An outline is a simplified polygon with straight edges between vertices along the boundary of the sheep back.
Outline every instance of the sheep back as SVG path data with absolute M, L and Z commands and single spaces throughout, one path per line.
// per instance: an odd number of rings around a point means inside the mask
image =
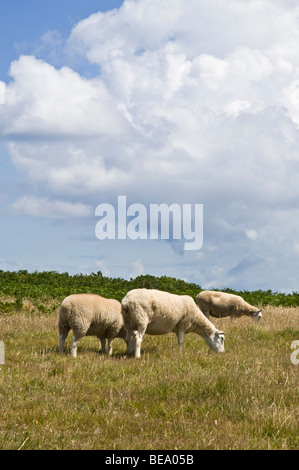
M 203 291 L 197 295 L 197 301 L 199 306 L 204 313 L 208 311 L 213 316 L 220 317 L 224 317 L 230 315 L 239 316 L 245 314 L 250 314 L 250 315 L 254 312 L 258 311 L 258 308 L 252 306 L 244 300 L 241 296 L 233 294 L 217 291 Z
M 122 312 L 126 327 L 131 330 L 137 330 L 141 327 L 146 327 L 146 333 L 152 335 L 158 335 L 168 333 L 175 330 L 179 327 L 186 331 L 195 323 L 210 326 L 210 323 L 199 309 L 193 299 L 187 295 L 178 295 L 153 289 L 135 289 L 128 292 L 122 301 Z

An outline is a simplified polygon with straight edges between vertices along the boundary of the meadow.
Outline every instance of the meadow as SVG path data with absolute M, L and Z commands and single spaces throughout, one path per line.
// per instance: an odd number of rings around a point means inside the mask
M 262 322 L 255 324 L 248 318 L 242 318 L 233 323 L 228 319 L 211 319 L 215 325 L 226 332 L 225 353 L 217 354 L 209 349 L 203 339 L 194 334 L 185 335 L 184 352 L 177 351 L 177 340 L 174 334 L 157 337 L 145 335 L 142 345 L 141 359 L 128 358 L 125 354 L 125 343 L 120 339 L 115 340 L 112 358 L 99 353 L 99 341 L 92 337 L 83 338 L 79 343 L 77 359 L 68 356 L 71 334 L 67 339 L 66 355 L 60 356 L 58 352 L 58 334 L 57 325 L 59 302 L 68 289 L 74 292 L 74 286 L 65 287 L 67 283 L 52 284 L 52 290 L 65 288 L 64 292 L 37 292 L 43 283 L 35 283 L 30 297 L 25 278 L 22 283 L 2 282 L 0 294 L 0 339 L 5 345 L 5 363 L 0 366 L 0 449 L 51 449 L 55 450 L 74 449 L 123 450 L 270 449 L 299 449 L 299 407 L 298 366 L 291 362 L 291 343 L 299 338 L 299 309 L 295 306 L 264 305 Z M 128 285 L 121 284 L 118 293 L 128 290 Z M 179 284 L 191 291 L 194 286 Z M 183 281 L 169 280 L 176 286 Z M 21 289 L 28 297 L 18 295 Z

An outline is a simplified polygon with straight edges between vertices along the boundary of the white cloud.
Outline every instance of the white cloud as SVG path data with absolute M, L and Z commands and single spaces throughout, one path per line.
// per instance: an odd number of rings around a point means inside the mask
M 45 198 L 39 198 L 32 196 L 23 196 L 12 204 L 12 208 L 16 213 L 38 217 L 54 218 L 55 219 L 79 217 L 81 218 L 90 216 L 92 212 L 90 207 L 84 204 L 78 203 L 74 204 L 66 201 L 52 200 Z
M 144 274 L 144 266 L 141 259 L 136 259 L 132 264 L 133 271 L 132 272 L 129 277 L 132 278 L 134 278 L 140 275 Z
M 258 236 L 258 232 L 254 229 L 250 229 L 245 231 L 247 238 L 251 240 L 256 240 L 257 236 Z
M 198 62 L 199 71 L 199 75 L 207 89 L 210 89 L 215 92 L 220 91 L 221 86 L 223 82 L 226 78 L 229 72 L 229 65 L 227 61 L 215 57 L 214 55 L 203 54 L 199 56 L 194 65 Z
M 59 70 L 48 64 L 31 56 L 22 56 L 16 61 L 12 62 L 10 71 L 13 81 L 7 86 L 6 103 L 5 111 L 0 119 L 0 123 L 3 136 L 12 139 L 16 136 L 23 136 L 57 138 L 61 136 L 81 136 L 85 137 L 97 135 L 114 136 L 125 133 L 127 129 L 125 121 L 115 108 L 115 103 L 112 96 L 108 93 L 102 81 L 97 79 L 86 80 L 68 67 L 63 67 Z
M 5 104 L 5 98 L 6 84 L 4 82 L 0 81 L 0 105 L 1 105 Z
M 64 195 L 66 197 L 80 197 L 84 199 L 91 194 L 100 194 L 104 191 L 114 191 L 117 186 L 121 192 L 123 184 L 127 185 L 130 175 L 126 172 L 125 163 L 125 155 L 119 156 L 119 165 L 117 155 L 113 155 L 113 143 L 111 148 L 100 150 L 98 140 L 90 142 L 78 139 L 74 136 L 72 140 L 66 139 L 48 140 L 24 142 L 21 138 L 7 142 L 7 148 L 16 167 L 27 175 L 31 181 L 39 183 L 51 193 Z
M 132 181 L 140 181 L 146 173 L 148 185 L 157 174 L 162 178 L 180 179 L 184 186 L 192 174 L 210 177 L 214 164 L 238 167 L 244 164 L 236 161 L 236 155 L 230 155 L 227 142 L 241 131 L 246 153 L 244 159 L 247 165 L 254 145 L 251 133 L 257 131 L 255 122 L 249 125 L 241 121 L 232 124 L 230 118 L 261 114 L 270 107 L 288 106 L 288 113 L 296 125 L 296 95 L 289 90 L 290 74 L 296 75 L 296 58 L 288 53 L 290 37 L 297 38 L 297 29 L 290 11 L 266 1 L 244 2 L 214 0 L 207 6 L 205 2 L 191 1 L 190 8 L 185 9 L 182 0 L 160 2 L 149 0 L 127 1 L 120 9 L 92 15 L 75 26 L 68 41 L 68 49 L 101 66 L 101 74 L 93 78 L 85 79 L 68 67 L 57 68 L 31 56 L 22 56 L 11 65 L 12 82 L 7 86 L 7 104 L 0 120 L 0 129 L 16 166 L 30 178 L 46 185 L 50 190 L 73 194 L 95 194 L 118 183 L 125 189 L 132 189 Z M 56 32 L 50 31 L 44 35 L 42 41 L 61 44 Z M 282 35 L 272 35 L 273 24 Z M 262 158 L 258 154 L 252 158 L 259 163 Z M 215 42 L 216 30 L 222 41 Z M 275 135 L 269 141 L 275 147 Z M 248 175 L 254 176 L 253 165 Z M 288 26 L 288 36 L 283 30 Z M 255 41 L 258 33 L 260 42 Z
M 297 80 L 292 81 L 289 85 L 282 89 L 280 95 L 282 104 L 287 107 L 287 113 L 290 118 L 299 126 L 299 79 L 295 79 Z
M 109 269 L 107 268 L 105 260 L 96 260 L 94 263 L 95 267 L 100 270 L 104 276 L 110 277 L 111 275 L 111 273 Z
M 61 45 L 63 41 L 59 32 L 55 30 L 49 30 L 44 33 L 41 39 L 42 45 L 49 47 L 56 48 L 56 47 Z
M 225 112 L 230 116 L 236 117 L 243 112 L 247 112 L 250 110 L 251 106 L 252 105 L 248 102 L 246 101 L 236 100 L 231 102 L 230 102 L 225 109 Z
M 208 248 L 198 266 L 206 266 L 204 277 L 218 284 L 232 278 L 241 266 L 243 274 L 251 263 L 242 263 L 244 249 L 265 250 L 266 255 L 279 258 L 265 242 L 265 232 L 272 233 L 278 246 L 285 239 L 292 248 L 297 237 L 298 227 L 290 228 L 295 203 L 298 199 L 299 51 L 298 8 L 295 3 L 265 0 L 189 0 L 187 9 L 184 0 L 126 0 L 121 8 L 105 13 L 99 12 L 79 22 L 73 29 L 67 43 L 69 55 L 98 67 L 98 75 L 87 79 L 68 66 L 59 69 L 32 56 L 22 56 L 10 65 L 11 82 L 6 85 L 6 103 L 0 114 L 0 134 L 16 168 L 41 193 L 39 198 L 25 197 L 16 200 L 15 209 L 42 216 L 44 210 L 53 216 L 88 214 L 89 208 L 125 193 L 132 202 L 191 202 L 204 203 L 204 243 Z M 61 49 L 61 36 L 52 30 L 43 36 L 41 48 L 49 45 Z M 220 270 L 208 273 L 208 266 L 218 266 L 218 256 L 225 258 Z M 280 224 L 281 214 L 268 215 L 279 206 L 284 210 L 284 224 Z M 144 272 L 140 259 L 133 272 Z M 267 263 L 256 263 L 265 270 Z M 235 255 L 230 257 L 225 254 L 229 251 Z

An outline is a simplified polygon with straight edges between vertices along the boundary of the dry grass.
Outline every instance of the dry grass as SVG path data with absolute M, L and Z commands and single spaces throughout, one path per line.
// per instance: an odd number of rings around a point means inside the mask
M 193 334 L 185 336 L 185 351 L 178 354 L 175 335 L 156 337 L 145 336 L 142 346 L 142 356 L 140 360 L 125 357 L 125 342 L 116 339 L 113 358 L 98 354 L 99 343 L 96 338 L 85 338 L 79 343 L 77 359 L 58 355 L 57 312 L 48 316 L 36 315 L 23 312 L 0 317 L 0 338 L 5 344 L 5 362 L 0 371 L 0 449 L 155 449 L 299 449 L 298 408 L 298 367 L 290 362 L 291 342 L 299 339 L 299 311 L 294 308 L 275 308 L 267 307 L 260 325 L 254 325 L 250 319 L 243 318 L 231 324 L 229 319 L 215 320 L 215 325 L 226 331 L 226 353 L 218 355 L 210 350 L 202 339 Z

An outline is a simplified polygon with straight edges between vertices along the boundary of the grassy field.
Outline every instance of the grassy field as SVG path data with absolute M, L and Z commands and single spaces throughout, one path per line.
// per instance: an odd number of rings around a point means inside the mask
M 95 338 L 83 338 L 79 343 L 77 359 L 58 355 L 57 311 L 45 315 L 33 313 L 29 303 L 24 302 L 21 310 L 0 316 L 0 337 L 5 347 L 5 362 L 0 371 L 0 449 L 113 449 L 117 450 L 148 449 L 152 450 L 237 449 L 299 449 L 299 396 L 298 377 L 299 365 L 293 365 L 290 359 L 292 341 L 299 340 L 299 308 L 265 307 L 261 324 L 255 325 L 249 318 L 242 318 L 231 324 L 229 319 L 213 320 L 216 326 L 226 331 L 226 351 L 223 355 L 212 352 L 201 338 L 193 334 L 185 336 L 185 347 L 182 353 L 177 352 L 176 336 L 172 334 L 159 337 L 145 336 L 142 345 L 142 356 L 139 360 L 125 357 L 125 344 L 121 339 L 114 340 L 114 352 L 112 358 L 99 354 L 99 341 Z M 66 342 L 69 348 L 71 334 Z

